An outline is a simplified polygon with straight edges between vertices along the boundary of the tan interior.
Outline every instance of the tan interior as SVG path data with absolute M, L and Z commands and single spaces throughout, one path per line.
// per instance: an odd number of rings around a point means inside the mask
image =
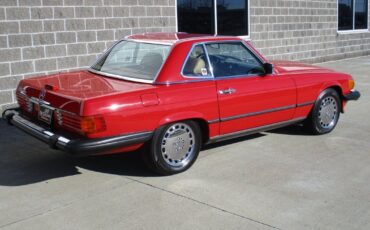
M 188 60 L 188 62 L 186 66 L 187 70 L 186 72 L 191 73 L 195 75 L 199 75 L 202 76 L 202 69 L 203 71 L 206 67 L 206 64 L 202 57 L 201 58 L 201 54 L 203 54 L 203 49 L 199 46 L 192 51 L 192 52 Z
M 200 58 L 194 58 L 190 57 L 188 61 L 189 62 L 188 67 L 190 71 L 188 72 L 191 72 L 196 75 L 202 75 L 202 69 L 204 69 L 206 65 L 203 59 L 199 57 Z

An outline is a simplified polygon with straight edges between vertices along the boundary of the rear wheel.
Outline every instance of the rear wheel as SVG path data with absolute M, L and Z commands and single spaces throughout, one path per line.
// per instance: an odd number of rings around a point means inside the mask
M 184 121 L 180 122 L 177 122 L 163 126 L 156 130 L 152 140 L 143 153 L 145 162 L 148 164 L 149 168 L 163 175 L 169 175 L 182 172 L 188 169 L 195 161 L 199 154 L 201 143 L 201 135 L 200 129 L 196 122 L 192 121 Z
M 313 108 L 309 116 L 306 120 L 304 124 L 308 131 L 314 134 L 323 134 L 331 132 L 335 127 L 339 119 L 341 108 L 341 101 L 339 96 L 337 92 L 333 89 L 329 88 L 322 92 L 319 97 L 315 103 Z

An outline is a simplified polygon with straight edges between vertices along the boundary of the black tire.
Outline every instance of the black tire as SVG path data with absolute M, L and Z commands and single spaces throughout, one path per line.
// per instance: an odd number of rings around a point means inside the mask
M 315 103 L 313 108 L 304 123 L 305 129 L 312 134 L 319 135 L 328 133 L 332 131 L 336 126 L 340 116 L 341 106 L 341 100 L 336 90 L 332 89 L 333 88 L 328 88 L 321 93 Z
M 202 142 L 201 137 L 201 131 L 199 125 L 193 121 L 183 121 L 179 122 L 175 122 L 161 127 L 156 130 L 151 141 L 142 149 L 142 155 L 144 161 L 150 170 L 162 175 L 170 175 L 183 172 L 190 168 L 197 158 L 199 154 Z M 173 140 L 176 136 L 177 140 Z M 189 136 L 189 140 L 185 139 Z M 168 145 L 167 143 L 173 143 Z

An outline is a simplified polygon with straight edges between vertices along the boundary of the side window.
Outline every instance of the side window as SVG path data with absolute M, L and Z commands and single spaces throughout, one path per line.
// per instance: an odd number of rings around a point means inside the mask
M 183 69 L 183 75 L 187 76 L 198 77 L 209 77 L 212 75 L 211 74 L 209 70 L 209 65 L 207 61 L 206 55 L 204 50 L 203 45 L 197 45 L 193 47 L 193 48 L 190 52 Z
M 250 51 L 240 42 L 232 42 L 228 43 L 211 43 L 206 45 L 207 51 L 209 55 L 210 61 L 213 68 L 213 72 L 215 77 L 239 76 L 242 75 L 259 75 L 264 74 L 264 70 L 263 65 L 251 51 Z

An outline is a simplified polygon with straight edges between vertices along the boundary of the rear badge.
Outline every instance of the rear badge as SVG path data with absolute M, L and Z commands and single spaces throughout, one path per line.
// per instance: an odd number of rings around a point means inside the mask
M 44 100 L 46 93 L 46 89 L 44 88 L 42 88 L 39 94 L 39 98 L 40 100 Z

